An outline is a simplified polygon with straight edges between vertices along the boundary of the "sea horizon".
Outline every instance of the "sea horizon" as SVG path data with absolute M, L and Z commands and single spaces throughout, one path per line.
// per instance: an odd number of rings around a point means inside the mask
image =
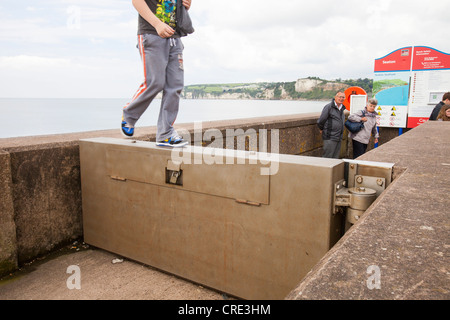
M 115 129 L 120 128 L 123 107 L 128 103 L 129 98 L 0 98 L 0 110 L 5 120 L 0 130 L 0 138 L 46 135 Z M 180 99 L 180 105 L 176 123 L 191 123 L 205 121 L 228 120 L 259 117 L 306 113 L 320 112 L 327 101 L 272 100 L 244 99 L 184 99 Z M 161 99 L 155 99 L 136 124 L 136 128 L 142 127 L 155 126 L 158 118 Z

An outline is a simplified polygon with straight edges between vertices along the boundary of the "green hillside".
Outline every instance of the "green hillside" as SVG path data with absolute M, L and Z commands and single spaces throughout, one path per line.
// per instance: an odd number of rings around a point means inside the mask
M 296 100 L 318 100 L 331 99 L 336 93 L 335 89 L 329 89 L 337 86 L 344 87 L 358 86 L 363 88 L 371 96 L 373 83 L 372 79 L 355 79 L 343 80 L 339 79 L 335 80 L 326 80 L 315 77 L 308 77 L 309 80 L 315 80 L 321 83 L 309 90 L 300 92 L 296 90 L 296 81 L 286 82 L 272 82 L 250 83 L 214 84 L 203 84 L 189 85 L 184 87 L 183 97 L 192 99 L 223 98 L 250 99 L 264 99 L 279 100 L 283 99 Z

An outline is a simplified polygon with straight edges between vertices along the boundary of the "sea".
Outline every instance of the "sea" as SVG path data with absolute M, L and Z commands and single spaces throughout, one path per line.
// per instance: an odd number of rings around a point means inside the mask
M 32 136 L 58 134 L 111 129 L 119 129 L 121 121 L 122 110 L 128 101 L 127 99 L 50 99 L 40 98 L 36 99 L 30 98 L 0 98 L 0 112 L 3 120 L 0 129 L 0 138 Z M 297 101 L 275 100 L 229 100 L 181 99 L 179 111 L 176 124 L 220 120 L 224 120 L 307 113 L 320 112 L 328 101 Z M 156 125 L 161 103 L 161 99 L 155 99 L 137 123 L 136 128 Z

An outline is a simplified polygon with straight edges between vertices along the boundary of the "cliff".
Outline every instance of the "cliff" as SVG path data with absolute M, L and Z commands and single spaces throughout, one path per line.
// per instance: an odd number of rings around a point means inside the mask
M 347 88 L 351 86 L 359 86 L 363 88 L 368 92 L 372 91 L 372 79 L 342 80 L 333 80 L 333 81 L 321 79 L 314 77 L 309 77 L 290 82 L 272 82 L 250 83 L 228 84 L 207 84 L 186 86 L 183 93 L 183 97 L 187 99 L 251 99 L 274 100 L 319 100 L 332 98 L 338 90 Z

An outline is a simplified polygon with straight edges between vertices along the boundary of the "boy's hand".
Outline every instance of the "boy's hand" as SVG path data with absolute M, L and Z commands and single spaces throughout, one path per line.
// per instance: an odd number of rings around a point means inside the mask
M 172 36 L 175 32 L 173 28 L 172 28 L 168 25 L 162 22 L 156 26 L 156 30 L 159 36 L 163 38 L 167 38 Z
M 191 5 L 191 0 L 183 0 L 182 3 L 185 7 L 188 11 Z

